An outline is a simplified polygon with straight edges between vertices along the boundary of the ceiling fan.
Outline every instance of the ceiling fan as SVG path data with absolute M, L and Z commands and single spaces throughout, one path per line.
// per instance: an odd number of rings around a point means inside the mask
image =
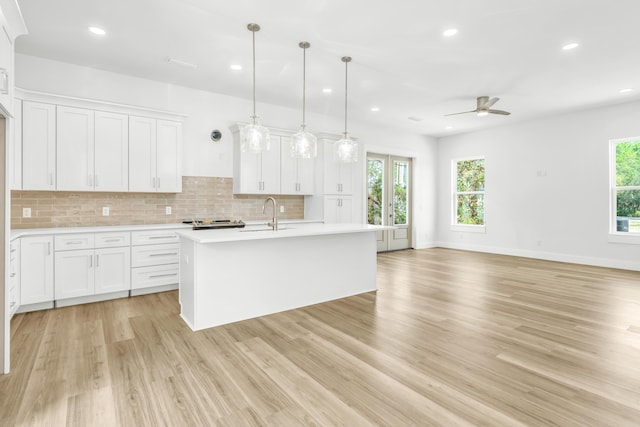
M 448 114 L 444 116 L 449 116 L 461 114 L 472 113 L 476 112 L 478 116 L 485 116 L 491 113 L 492 114 L 509 115 L 512 113 L 502 110 L 490 109 L 500 98 L 495 97 L 490 99 L 488 96 L 481 96 L 477 98 L 477 108 L 474 110 L 464 112 Z

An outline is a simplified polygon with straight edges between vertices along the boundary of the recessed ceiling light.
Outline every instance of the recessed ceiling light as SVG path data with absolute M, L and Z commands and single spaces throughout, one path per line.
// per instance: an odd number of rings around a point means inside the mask
M 322 92 L 326 94 L 332 93 L 332 89 L 330 88 L 324 88 L 323 87 Z
M 370 111 L 375 112 L 381 111 L 380 110 L 380 108 L 378 107 L 372 107 L 371 106 Z
M 571 50 L 576 48 L 580 45 L 579 44 L 574 42 L 575 43 L 570 43 L 563 46 L 562 49 L 565 50 Z
M 449 126 L 451 125 L 447 126 L 444 128 L 447 130 L 452 130 L 453 128 L 453 126 Z
M 619 93 L 622 94 L 626 94 L 631 92 L 634 90 L 631 88 L 627 88 L 619 90 Z
M 231 70 L 238 71 L 242 70 L 244 68 L 240 65 L 236 64 L 232 64 L 230 67 Z
M 93 27 L 93 26 L 88 28 L 90 32 L 97 35 L 103 36 L 107 33 L 106 32 L 104 29 L 97 27 Z
M 454 28 L 449 28 L 443 32 L 443 36 L 449 37 L 452 36 L 456 35 L 458 33 L 458 29 Z

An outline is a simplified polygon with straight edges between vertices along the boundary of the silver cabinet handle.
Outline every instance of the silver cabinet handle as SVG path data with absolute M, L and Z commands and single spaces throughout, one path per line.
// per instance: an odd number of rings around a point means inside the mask
M 53 185 L 54 184 L 53 179 L 53 173 L 49 173 L 49 185 Z
M 94 175 L 94 179 L 95 187 L 98 187 L 99 186 L 98 181 L 98 175 L 96 175 L 98 174 Z
M 84 242 L 80 240 L 77 240 L 73 241 L 69 241 L 64 244 L 72 245 L 83 244 Z
M 148 278 L 155 278 L 164 277 L 177 276 L 177 273 L 170 273 L 168 274 L 163 274 L 153 275 L 149 275 Z
M 47 242 L 47 254 L 48 256 L 51 255 L 51 243 L 49 242 Z
M 10 307 L 13 308 L 16 304 L 15 300 L 14 302 L 12 302 L 10 303 Z
M 149 239 L 160 239 L 169 238 L 173 238 L 176 236 L 174 235 L 161 235 L 157 236 L 149 236 Z
M 93 255 L 90 255 L 89 258 L 89 268 L 92 268 L 93 266 Z
M 10 277 L 15 277 L 16 275 L 15 271 L 14 273 L 10 273 Z
M 160 177 L 158 177 L 157 180 L 157 188 L 160 189 L 161 185 Z
M 96 267 L 99 267 L 99 254 L 96 254 Z
M 178 253 L 158 253 L 156 254 L 149 254 L 150 257 L 163 256 L 169 256 L 178 255 Z
M 122 241 L 124 239 L 118 238 L 114 238 L 112 239 L 105 239 L 104 243 L 109 243 Z
M 156 188 L 156 179 L 154 176 L 152 179 L 152 188 Z

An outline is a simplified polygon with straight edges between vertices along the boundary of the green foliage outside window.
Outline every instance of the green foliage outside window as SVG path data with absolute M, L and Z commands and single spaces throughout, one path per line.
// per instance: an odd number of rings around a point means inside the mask
M 457 224 L 474 225 L 484 225 L 484 199 L 485 177 L 485 170 L 484 159 L 474 159 L 458 161 L 456 167 L 456 208 Z
M 640 186 L 640 141 L 617 143 L 616 145 L 616 187 L 625 187 Z M 630 189 L 620 189 L 616 192 L 617 212 L 617 216 L 622 217 L 640 217 L 640 190 Z
M 383 206 L 382 193 L 383 170 L 384 164 L 381 160 L 368 160 L 368 175 L 367 179 L 368 201 L 367 219 L 368 224 L 378 225 L 382 225 L 382 210 Z

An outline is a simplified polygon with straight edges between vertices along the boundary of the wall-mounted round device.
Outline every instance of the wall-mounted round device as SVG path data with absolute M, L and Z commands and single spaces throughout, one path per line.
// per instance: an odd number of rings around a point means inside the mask
M 217 142 L 222 138 L 222 135 L 221 131 L 216 129 L 212 131 L 210 136 L 212 141 Z

